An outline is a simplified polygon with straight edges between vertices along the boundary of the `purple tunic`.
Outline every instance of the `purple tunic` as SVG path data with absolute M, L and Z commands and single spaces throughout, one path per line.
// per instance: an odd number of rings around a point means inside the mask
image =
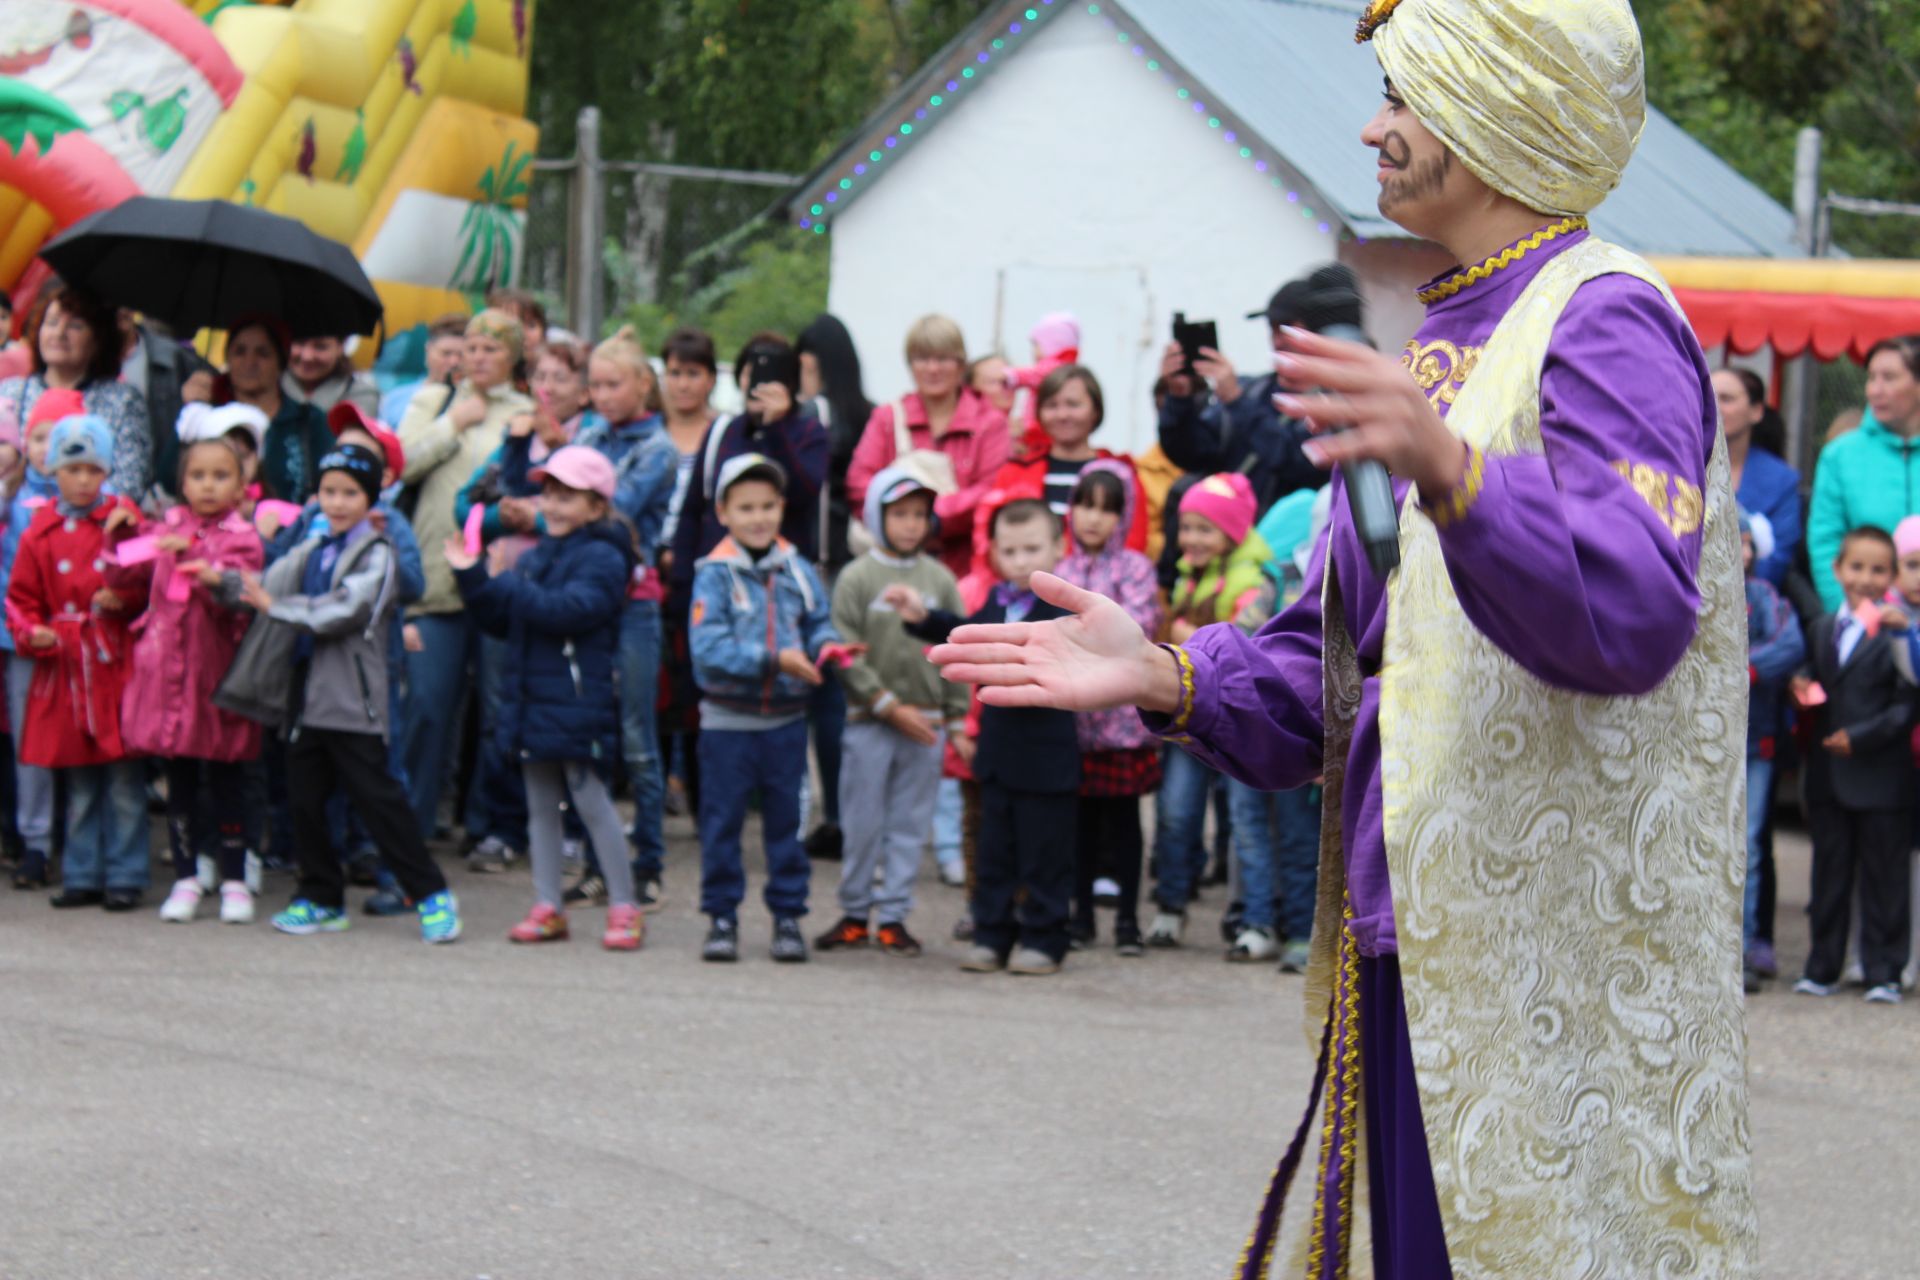
M 1541 373 L 1543 456 L 1488 456 L 1483 493 L 1465 518 L 1439 534 L 1454 589 L 1473 624 L 1526 670 L 1551 685 L 1596 696 L 1645 693 L 1674 669 L 1693 639 L 1698 601 L 1695 579 L 1701 541 L 1698 522 L 1669 518 L 1671 498 L 1700 491 L 1719 426 L 1709 372 L 1691 329 L 1652 287 L 1634 277 L 1614 274 L 1579 288 L 1558 321 Z M 1301 787 L 1321 774 L 1323 753 L 1322 592 L 1326 556 L 1333 556 L 1346 621 L 1365 677 L 1349 758 L 1342 819 L 1354 935 L 1364 956 L 1398 953 L 1383 834 L 1378 680 L 1386 626 L 1387 584 L 1370 571 L 1335 475 L 1333 513 L 1300 600 L 1251 637 L 1228 625 L 1204 627 L 1186 646 L 1196 676 L 1187 748 L 1199 759 L 1258 789 Z M 1545 263 L 1585 237 L 1581 233 L 1552 240 L 1496 274 L 1434 305 L 1406 352 L 1417 379 L 1444 416 L 1497 324 Z M 1148 716 L 1149 726 L 1165 733 L 1166 720 Z

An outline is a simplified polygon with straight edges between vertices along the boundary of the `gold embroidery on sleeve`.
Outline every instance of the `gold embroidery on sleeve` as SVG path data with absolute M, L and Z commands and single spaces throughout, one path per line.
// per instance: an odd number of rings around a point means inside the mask
M 1676 537 L 1685 537 L 1700 531 L 1706 506 L 1701 489 L 1682 477 L 1672 476 L 1647 464 L 1617 459 L 1608 464 L 1635 490 Z
M 1435 405 L 1451 405 L 1464 387 L 1479 359 L 1481 347 L 1460 347 L 1449 341 L 1440 339 L 1423 344 L 1410 340 L 1403 351 L 1403 364 L 1411 371 L 1417 385 Z

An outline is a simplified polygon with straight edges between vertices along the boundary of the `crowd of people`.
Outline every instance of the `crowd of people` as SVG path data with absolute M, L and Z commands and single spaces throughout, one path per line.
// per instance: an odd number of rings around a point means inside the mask
M 1303 423 L 1281 412 L 1270 371 L 1243 377 L 1218 350 L 1168 345 L 1155 389 L 1159 443 L 1134 458 L 1095 445 L 1106 403 L 1070 313 L 1042 317 L 1024 363 L 972 355 L 956 322 L 929 314 L 905 334 L 906 392 L 875 404 L 846 327 L 825 314 L 796 336 L 757 334 L 732 359 L 741 411 L 714 409 L 722 363 L 709 335 L 682 328 L 650 352 L 626 329 L 593 346 L 550 326 L 535 299 L 511 290 L 426 330 L 421 376 L 382 389 L 338 338 L 294 338 L 282 317 L 244 317 L 226 333 L 222 369 L 132 317 L 56 283 L 25 317 L 0 398 L 10 783 L 4 836 L 17 890 L 51 888 L 54 907 L 134 910 L 150 888 L 149 799 L 165 793 L 168 922 L 189 923 L 216 894 L 221 921 L 251 923 L 263 869 L 296 872 L 292 901 L 271 922 L 291 935 L 345 930 L 351 884 L 369 915 L 414 914 L 430 943 L 460 936 L 459 906 L 428 845 L 459 830 L 471 873 L 531 866 L 531 908 L 509 937 L 528 945 L 567 938 L 571 916 L 604 904 L 603 946 L 632 951 L 665 895 L 663 820 L 672 811 L 696 816 L 707 960 L 738 959 L 746 818 L 759 814 L 776 961 L 865 946 L 917 956 L 911 913 L 922 863 L 968 893 L 964 968 L 1049 974 L 1075 949 L 1109 943 L 1126 957 L 1188 944 L 1187 909 L 1208 884 L 1227 885 L 1222 945 L 1229 960 L 1305 968 L 1321 829 L 1318 788 L 1267 794 L 1226 778 L 1125 710 L 1081 713 L 987 706 L 938 674 L 925 652 L 966 622 L 1037 621 L 1060 612 L 1030 589 L 1039 571 L 1116 602 L 1145 635 L 1179 645 L 1208 625 L 1256 630 L 1308 590 L 1330 496 Z M 1801 776 L 1813 844 L 1812 950 L 1796 990 L 1829 995 L 1856 969 L 1872 1000 L 1894 1002 L 1911 979 L 1915 670 L 1920 667 L 1920 338 L 1874 348 L 1861 420 L 1822 451 L 1807 512 L 1761 380 L 1738 367 L 1713 374 L 1747 551 L 1751 687 L 1746 958 L 1750 990 L 1777 974 L 1771 819 L 1783 777 Z M 1283 286 L 1263 311 L 1270 328 L 1362 325 L 1356 282 L 1334 267 Z M 808 939 L 810 860 L 839 860 L 836 923 Z M 1622 474 L 1677 523 L 1697 518 L 1657 475 Z M 1434 398 L 1451 384 L 1408 353 L 1414 380 Z

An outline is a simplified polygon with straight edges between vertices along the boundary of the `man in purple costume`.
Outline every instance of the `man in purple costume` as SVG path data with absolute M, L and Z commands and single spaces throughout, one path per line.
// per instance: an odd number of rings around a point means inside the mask
M 1323 431 L 1307 449 L 1320 466 L 1370 459 L 1387 465 L 1402 506 L 1403 566 L 1385 578 L 1371 570 L 1336 473 L 1331 518 L 1300 601 L 1250 638 L 1229 626 L 1206 627 L 1183 646 L 1150 645 L 1116 605 L 1042 574 L 1033 589 L 1075 616 L 1055 622 L 962 629 L 932 655 L 952 679 L 980 684 L 988 704 L 1088 709 L 1137 704 L 1150 727 L 1258 789 L 1297 788 L 1326 772 L 1330 813 L 1316 941 L 1329 983 L 1308 988 L 1327 1102 L 1306 1267 L 1312 1277 L 1345 1276 L 1355 1164 L 1364 1166 L 1375 1276 L 1745 1275 L 1752 1248 L 1739 968 L 1738 783 L 1727 798 L 1721 756 L 1737 762 L 1745 673 L 1724 643 L 1726 604 L 1740 591 L 1719 511 L 1731 512 L 1712 384 L 1697 341 L 1650 268 L 1589 236 L 1584 215 L 1616 185 L 1645 119 L 1638 29 L 1624 0 L 1376 0 L 1361 23 L 1388 75 L 1383 103 L 1360 137 L 1377 155 L 1381 213 L 1469 264 L 1420 290 L 1428 317 L 1399 359 L 1296 330 L 1285 332 L 1278 407 Z M 1304 1120 L 1237 1275 L 1267 1274 L 1284 1196 L 1309 1126 Z M 1599 786 L 1581 780 L 1612 718 L 1677 755 L 1657 760 L 1631 742 Z M 1622 1018 L 1620 985 L 1597 985 L 1619 955 L 1650 973 L 1647 1017 Z M 1597 1098 L 1608 1108 L 1599 1139 L 1546 1119 Z M 1513 706 L 1525 748 L 1505 754 L 1480 727 Z M 1460 663 L 1419 640 L 1463 614 Z M 1646 834 L 1637 816 L 1674 802 L 1698 815 Z M 1549 1000 L 1500 982 L 1530 964 Z M 1513 817 L 1483 824 L 1447 792 Z M 1690 1025 L 1707 1048 L 1672 1050 Z M 1347 672 L 1355 694 L 1334 723 Z

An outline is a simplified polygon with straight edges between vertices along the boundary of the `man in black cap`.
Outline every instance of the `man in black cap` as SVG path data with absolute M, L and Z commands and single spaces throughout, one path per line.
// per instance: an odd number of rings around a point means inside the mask
M 1300 447 L 1310 436 L 1306 424 L 1282 414 L 1272 404 L 1276 384 L 1271 368 L 1255 376 L 1239 376 L 1224 354 L 1206 347 L 1190 369 L 1177 342 L 1167 347 L 1160 372 L 1168 393 L 1160 409 L 1159 436 L 1164 453 L 1180 468 L 1201 475 L 1239 470 L 1249 477 L 1262 513 L 1280 498 L 1301 488 L 1318 488 L 1327 482 L 1327 473 L 1308 461 Z M 1357 280 L 1348 268 L 1334 263 L 1286 284 L 1274 293 L 1263 311 L 1249 312 L 1248 319 L 1265 317 L 1276 344 L 1281 327 L 1290 325 L 1319 331 L 1331 323 L 1362 325 Z M 1329 289 L 1337 273 L 1342 288 Z

